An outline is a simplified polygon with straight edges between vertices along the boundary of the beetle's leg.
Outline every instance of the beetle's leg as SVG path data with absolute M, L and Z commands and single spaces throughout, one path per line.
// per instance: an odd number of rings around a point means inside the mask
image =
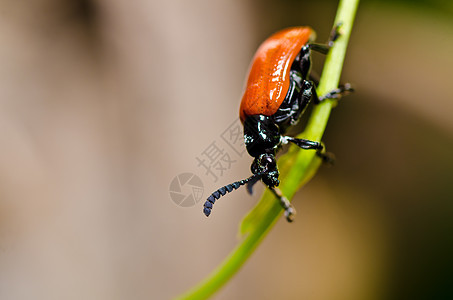
M 337 23 L 334 27 L 331 33 L 327 44 L 320 44 L 312 43 L 304 46 L 301 51 L 300 56 L 300 63 L 301 67 L 304 59 L 308 60 L 306 64 L 310 65 L 310 49 L 324 54 L 327 54 L 330 49 L 333 45 L 334 41 L 341 35 L 340 28 L 342 23 Z M 313 103 L 317 104 L 325 99 L 340 99 L 344 95 L 354 91 L 350 83 L 346 83 L 338 87 L 338 88 L 331 91 L 322 97 L 318 97 L 315 87 L 312 91 L 313 97 Z M 319 80 L 319 76 L 316 76 L 308 72 L 308 78 L 316 83 L 316 86 L 318 86 Z M 303 53 L 308 53 L 308 55 L 303 56 Z
M 346 83 L 342 85 L 341 85 L 336 89 L 333 90 L 329 92 L 325 95 L 320 97 L 318 96 L 315 88 L 313 88 L 312 92 L 313 96 L 313 100 L 314 104 L 318 104 L 322 101 L 326 99 L 335 99 L 339 100 L 342 96 L 346 95 L 354 91 L 350 83 Z
M 337 23 L 332 30 L 328 40 L 326 44 L 322 44 L 312 43 L 309 44 L 310 49 L 311 49 L 322 54 L 326 55 L 335 42 L 341 35 L 341 30 L 340 30 L 342 23 Z
M 310 43 L 309 46 L 311 50 L 318 52 L 325 55 L 327 54 L 331 47 L 330 45 L 324 44 Z
M 286 144 L 288 142 L 294 143 L 294 144 L 303 149 L 308 150 L 312 149 L 321 151 L 324 147 L 322 144 L 322 143 L 309 140 L 305 139 L 301 139 L 287 136 L 283 136 L 285 137 L 282 137 L 283 141 L 283 144 Z
M 354 91 L 350 83 L 346 83 L 342 85 L 341 85 L 336 89 L 332 90 L 323 96 L 319 97 L 317 96 L 316 92 L 312 93 L 314 94 L 314 103 L 317 104 L 322 101 L 326 99 L 335 99 L 339 100 L 342 96 L 346 95 Z
M 310 149 L 316 150 L 316 155 L 322 159 L 324 163 L 333 164 L 335 160 L 333 153 L 322 151 L 326 148 L 324 146 L 321 142 L 317 142 L 305 139 L 301 139 L 287 136 L 283 136 L 282 139 L 283 144 L 285 144 L 289 142 L 293 143 L 303 149 L 308 150 L 312 150 Z
M 301 94 L 302 92 L 301 98 L 305 97 L 312 94 L 314 103 L 317 104 L 325 99 L 340 99 L 344 95 L 350 92 L 354 91 L 350 84 L 346 83 L 331 91 L 322 97 L 318 97 L 316 90 L 315 85 L 313 81 L 317 84 L 319 80 L 316 75 L 312 75 L 310 71 L 311 67 L 311 63 L 310 50 L 311 46 L 316 44 L 309 44 L 302 47 L 297 59 L 297 68 L 298 68 L 302 78 L 305 79 L 309 78 L 311 80 L 304 80 L 302 85 Z
M 332 47 L 334 42 L 342 35 L 341 28 L 342 24 L 341 22 L 334 25 L 336 26 L 333 27 L 328 40 L 327 43 L 330 47 Z
M 274 187 L 272 188 L 270 188 L 270 189 L 277 198 L 279 199 L 280 203 L 285 210 L 284 214 L 288 222 L 293 222 L 295 218 L 296 211 L 289 201 L 282 193 L 278 188 Z

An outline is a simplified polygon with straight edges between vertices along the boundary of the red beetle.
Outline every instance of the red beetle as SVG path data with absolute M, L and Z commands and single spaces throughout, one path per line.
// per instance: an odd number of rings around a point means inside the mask
M 327 45 L 312 43 L 315 33 L 310 27 L 296 27 L 285 29 L 274 34 L 261 44 L 253 59 L 247 83 L 240 107 L 239 115 L 244 127 L 244 138 L 247 151 L 254 159 L 251 168 L 253 175 L 247 178 L 222 187 L 210 195 L 204 205 L 204 215 L 209 216 L 215 201 L 228 192 L 247 184 L 247 189 L 251 194 L 253 185 L 260 180 L 273 192 L 280 201 L 284 209 L 287 220 L 291 222 L 294 218 L 295 211 L 285 196 L 276 188 L 279 184 L 279 174 L 275 158 L 277 150 L 284 144 L 291 142 L 304 149 L 315 149 L 318 155 L 326 160 L 330 158 L 322 152 L 323 146 L 320 142 L 294 138 L 284 135 L 288 127 L 296 124 L 312 99 L 315 104 L 327 98 L 338 98 L 346 92 L 353 91 L 348 83 L 321 98 L 317 96 L 314 84 L 310 79 L 311 57 L 311 49 L 326 54 L 338 35 L 338 25 L 336 28 Z

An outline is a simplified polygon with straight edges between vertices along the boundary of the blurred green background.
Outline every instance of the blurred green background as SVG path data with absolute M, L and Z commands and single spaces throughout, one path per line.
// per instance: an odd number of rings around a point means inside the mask
M 245 155 L 232 157 L 236 162 L 216 181 L 197 165 L 197 159 L 213 141 L 226 148 L 219 136 L 237 118 L 240 98 L 248 66 L 257 46 L 270 34 L 286 26 L 309 25 L 317 31 L 318 41 L 326 41 L 335 15 L 337 1 L 178 0 L 166 1 L 37 0 L 28 2 L 0 0 L 0 243 L 0 299 L 170 299 L 190 288 L 211 272 L 237 243 L 238 223 L 258 199 L 262 186 L 252 198 L 241 189 L 218 202 L 209 220 L 201 213 L 202 202 L 184 209 L 171 201 L 168 188 L 175 175 L 191 171 L 203 180 L 204 197 L 218 187 L 248 176 L 251 159 Z M 332 113 L 324 139 L 328 149 L 337 155 L 335 167 L 322 167 L 313 180 L 295 195 L 294 204 L 299 214 L 292 225 L 282 218 L 243 268 L 214 298 L 219 299 L 453 299 L 453 177 L 453 88 L 453 5 L 451 1 L 367 1 L 360 4 L 341 79 L 354 84 L 357 92 L 343 99 Z M 323 57 L 314 53 L 314 70 L 321 72 Z

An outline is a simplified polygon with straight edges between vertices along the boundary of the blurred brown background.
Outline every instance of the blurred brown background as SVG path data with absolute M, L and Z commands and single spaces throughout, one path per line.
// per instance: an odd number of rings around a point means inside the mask
M 169 198 L 169 184 L 175 176 L 186 171 L 199 175 L 204 185 L 204 197 L 220 186 L 248 176 L 251 158 L 234 156 L 235 163 L 215 182 L 195 160 L 237 117 L 241 91 L 250 59 L 261 41 L 283 27 L 308 24 L 317 31 L 319 42 L 327 39 L 336 10 L 337 1 L 204 1 L 35 0 L 31 1 L 2 0 L 0 10 L 0 299 L 169 299 L 187 290 L 214 269 L 236 244 L 238 223 L 260 196 L 250 197 L 241 189 L 218 202 L 212 216 L 206 220 L 201 211 L 202 202 L 190 208 L 179 207 Z M 453 94 L 451 86 L 453 63 L 453 7 L 450 1 L 418 1 L 363 1 L 360 6 L 344 67 L 343 80 L 354 83 L 357 91 L 334 109 L 324 140 L 337 159 L 335 168 L 322 168 L 315 178 L 297 194 L 294 204 L 299 212 L 295 223 L 289 224 L 282 218 L 240 272 L 213 298 L 224 299 L 445 299 L 453 297 L 453 202 L 452 170 L 453 166 Z M 321 70 L 323 57 L 315 54 L 315 69 Z

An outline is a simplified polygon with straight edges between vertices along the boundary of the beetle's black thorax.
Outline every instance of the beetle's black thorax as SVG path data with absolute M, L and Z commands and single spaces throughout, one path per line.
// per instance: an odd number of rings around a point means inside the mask
M 256 157 L 264 153 L 270 153 L 274 154 L 277 147 L 280 143 L 280 136 L 279 127 L 275 123 L 272 117 L 261 115 L 252 115 L 247 117 L 244 122 L 244 136 L 246 148 L 248 152 L 252 157 Z

